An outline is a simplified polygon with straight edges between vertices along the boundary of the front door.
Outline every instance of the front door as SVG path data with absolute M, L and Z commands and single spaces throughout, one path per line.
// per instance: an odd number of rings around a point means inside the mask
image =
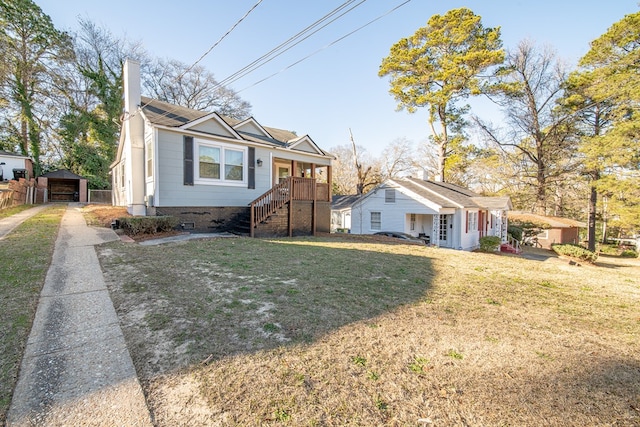
M 289 165 L 280 164 L 276 164 L 276 184 L 280 183 L 286 179 L 287 177 L 291 176 L 291 166 Z
M 445 247 L 450 247 L 450 240 L 451 222 L 452 220 L 451 215 L 440 215 L 440 225 L 439 234 L 440 246 Z

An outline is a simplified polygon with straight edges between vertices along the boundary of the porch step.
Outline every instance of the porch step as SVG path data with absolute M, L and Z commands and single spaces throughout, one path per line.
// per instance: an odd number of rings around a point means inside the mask
M 250 235 L 250 221 L 249 212 L 240 214 L 235 215 L 227 222 L 227 231 L 239 235 Z
M 521 252 L 521 250 L 519 250 L 514 247 L 508 243 L 504 243 L 500 245 L 500 252 L 516 254 L 520 254 Z

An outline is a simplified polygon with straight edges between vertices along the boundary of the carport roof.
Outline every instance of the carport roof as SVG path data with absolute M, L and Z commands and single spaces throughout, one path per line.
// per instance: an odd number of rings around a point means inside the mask
M 52 171 L 45 174 L 41 175 L 42 177 L 58 179 L 86 179 L 83 177 L 75 174 L 67 170 L 55 170 L 57 171 Z

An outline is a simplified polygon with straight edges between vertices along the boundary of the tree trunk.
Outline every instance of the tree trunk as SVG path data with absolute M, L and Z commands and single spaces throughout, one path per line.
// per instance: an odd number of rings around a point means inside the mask
M 541 215 L 546 215 L 546 176 L 545 169 L 544 165 L 539 163 L 537 170 L 536 195 L 536 199 L 534 207 L 534 212 Z
M 589 207 L 588 224 L 587 233 L 588 231 L 588 249 L 594 253 L 596 249 L 596 240 L 595 236 L 596 230 L 596 218 L 597 196 L 597 192 L 596 187 L 592 185 L 590 189 Z
M 438 172 L 435 177 L 435 181 L 445 182 L 445 173 L 446 151 L 446 143 L 442 142 L 438 144 Z

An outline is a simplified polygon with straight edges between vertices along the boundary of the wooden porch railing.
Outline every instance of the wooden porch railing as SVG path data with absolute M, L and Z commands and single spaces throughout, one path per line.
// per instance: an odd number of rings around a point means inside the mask
M 293 200 L 310 201 L 330 201 L 330 193 L 328 183 L 318 183 L 314 178 L 287 177 L 286 179 L 273 187 L 268 191 L 250 203 L 250 219 L 251 237 L 253 237 L 256 226 L 268 218 L 287 203 Z

